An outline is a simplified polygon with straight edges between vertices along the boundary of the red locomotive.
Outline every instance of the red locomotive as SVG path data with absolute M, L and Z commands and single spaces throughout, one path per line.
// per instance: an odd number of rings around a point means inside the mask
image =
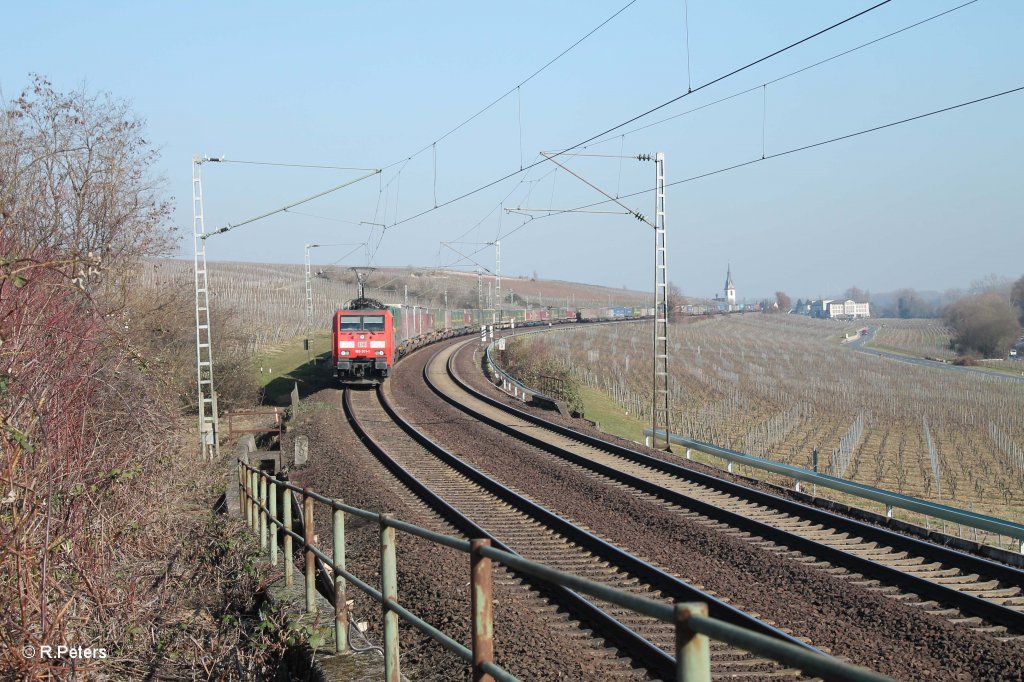
M 381 303 L 372 299 L 359 298 L 352 301 L 347 308 L 335 311 L 332 324 L 334 374 L 344 384 L 358 384 L 371 385 L 380 383 L 389 376 L 394 357 L 394 333 L 392 312 Z

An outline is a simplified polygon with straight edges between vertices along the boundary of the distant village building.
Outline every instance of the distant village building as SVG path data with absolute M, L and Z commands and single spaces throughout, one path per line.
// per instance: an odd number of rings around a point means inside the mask
M 731 265 L 727 265 L 727 277 L 724 289 L 725 293 L 725 299 L 731 310 L 736 306 L 736 289 L 731 274 Z
M 870 317 L 870 303 L 859 303 L 849 300 L 843 302 L 827 299 L 811 301 L 810 310 L 810 315 L 815 318 L 838 319 L 853 319 Z

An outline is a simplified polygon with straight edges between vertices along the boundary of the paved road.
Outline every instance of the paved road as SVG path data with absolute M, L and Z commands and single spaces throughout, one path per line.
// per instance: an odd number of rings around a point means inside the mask
M 989 371 L 982 368 L 961 366 L 927 359 L 903 355 L 865 346 L 866 342 L 874 340 L 878 327 L 869 325 L 869 335 L 862 336 L 844 345 L 860 352 L 915 365 L 945 369 L 949 371 L 966 372 L 974 373 L 993 378 L 1020 382 L 1024 382 L 1024 374 L 1018 376 Z M 1021 361 L 1022 371 L 1024 373 L 1024 361 Z

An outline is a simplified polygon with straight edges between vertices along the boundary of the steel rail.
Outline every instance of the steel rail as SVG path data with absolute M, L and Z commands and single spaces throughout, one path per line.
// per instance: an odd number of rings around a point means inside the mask
M 652 587 L 680 601 L 702 601 L 708 604 L 710 616 L 790 643 L 813 651 L 817 649 L 781 631 L 641 559 L 581 528 L 542 506 L 524 497 L 441 447 L 403 420 L 386 400 L 382 400 L 382 405 L 396 423 L 419 442 L 433 452 L 447 464 L 491 493 L 580 546 L 638 577 Z M 423 375 L 426 381 L 426 366 Z
M 922 596 L 928 596 L 964 612 L 1020 632 L 1024 631 L 1024 613 L 790 533 L 764 523 L 678 493 L 574 454 L 553 444 L 478 413 L 433 385 L 425 375 L 425 380 L 437 395 L 469 415 L 536 447 L 607 477 L 785 546 L 866 573 L 882 577 L 885 581 Z M 994 578 L 1011 585 L 1024 585 L 1024 571 L 843 516 L 683 467 L 548 421 L 503 403 L 476 390 L 461 379 L 454 370 L 454 352 L 447 363 L 448 374 L 462 390 L 484 402 L 524 420 L 608 453 L 694 483 L 706 486 L 779 511 L 826 524 L 831 527 L 885 543 L 927 558 Z
M 516 571 L 519 575 L 576 615 L 585 619 L 593 630 L 630 652 L 636 661 L 652 672 L 667 679 L 671 679 L 675 669 L 675 659 L 670 655 L 577 593 L 565 587 L 542 581 L 538 582 L 527 575 Z M 346 418 L 362 442 L 382 464 L 417 496 L 468 537 L 490 539 L 493 547 L 515 554 L 513 550 L 469 518 L 425 485 L 390 456 L 383 447 L 372 438 L 358 419 L 351 407 L 350 388 L 343 393 L 343 402 Z M 454 457 L 399 417 L 384 398 L 379 386 L 377 391 L 381 404 L 392 419 L 415 440 L 435 455 L 444 454 Z
M 707 679 L 710 665 L 708 643 L 684 644 L 694 634 L 701 634 L 815 675 L 838 682 L 893 682 L 892 678 L 859 666 L 853 666 L 830 657 L 707 616 L 707 604 L 676 602 L 671 605 L 649 598 L 635 595 L 583 577 L 528 560 L 519 555 L 492 547 L 489 541 L 475 540 L 471 543 L 456 537 L 437 533 L 399 520 L 386 514 L 377 515 L 381 526 L 405 532 L 471 554 L 477 552 L 506 566 L 548 582 L 573 589 L 673 625 L 676 631 L 676 680 L 689 679 L 688 673 L 696 674 L 699 679 Z M 267 485 L 276 486 L 279 480 L 239 460 L 241 502 L 248 508 L 255 507 L 261 516 L 258 521 L 250 515 L 248 521 L 254 532 L 258 526 L 261 536 L 271 529 L 271 562 L 275 562 L 277 541 L 275 527 L 287 537 L 299 540 L 302 550 L 316 556 L 321 571 L 324 564 L 383 606 L 385 613 L 392 612 L 467 662 L 479 667 L 479 672 L 490 674 L 497 682 L 519 682 L 515 676 L 489 660 L 477 661 L 472 650 L 408 610 L 396 598 L 389 598 L 339 565 L 314 543 L 308 545 L 309 535 L 305 530 L 300 534 L 289 528 L 290 521 L 277 519 L 274 503 L 277 491 Z M 344 505 L 335 499 L 333 507 L 336 532 Z M 258 497 L 253 497 L 245 480 L 255 482 L 254 476 L 260 477 Z M 323 497 L 303 488 L 301 493 L 306 502 L 316 502 Z M 294 484 L 279 490 L 294 502 Z M 307 609 L 309 592 L 315 588 L 307 581 Z M 345 627 L 345 621 L 339 618 L 336 626 Z M 484 583 L 490 586 L 489 572 Z M 482 584 L 479 588 L 489 592 Z
M 900 508 L 971 528 L 982 530 L 1017 540 L 1020 551 L 1024 554 L 1024 525 L 987 515 L 960 509 L 901 494 L 895 493 L 867 485 L 750 455 L 669 433 L 667 436 L 670 442 L 729 461 L 778 474 L 795 480 L 798 485 L 802 482 L 830 488 L 860 498 L 884 504 L 888 511 L 894 508 Z M 548 401 L 552 399 L 521 383 L 494 361 L 492 354 L 494 341 L 484 349 L 488 363 L 502 379 L 516 386 L 526 395 L 540 396 Z M 519 335 L 543 333 L 548 330 L 533 330 Z M 649 427 L 644 429 L 645 435 L 653 435 L 654 430 Z

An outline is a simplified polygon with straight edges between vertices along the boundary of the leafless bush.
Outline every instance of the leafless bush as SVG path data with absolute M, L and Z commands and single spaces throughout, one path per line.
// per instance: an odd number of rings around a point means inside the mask
M 0 678 L 69 678 L 76 675 L 69 662 L 23 657 L 24 646 L 98 645 L 118 654 L 111 667 L 161 659 L 153 644 L 183 619 L 167 608 L 209 607 L 193 593 L 195 576 L 180 584 L 174 573 L 197 562 L 184 547 L 192 525 L 181 501 L 195 495 L 212 502 L 211 474 L 182 445 L 179 413 L 182 389 L 176 378 L 183 372 L 176 348 L 186 306 L 179 299 L 142 296 L 136 283 L 140 259 L 160 255 L 171 240 L 169 206 L 151 169 L 156 154 L 125 104 L 109 96 L 55 92 L 45 80 L 37 77 L 30 88 L 0 113 Z M 79 678 L 103 662 L 75 661 Z M 206 664 L 203 654 L 192 658 L 201 669 Z M 129 677 L 148 674 L 135 667 Z M 180 552 L 184 563 L 175 563 L 174 552 Z

